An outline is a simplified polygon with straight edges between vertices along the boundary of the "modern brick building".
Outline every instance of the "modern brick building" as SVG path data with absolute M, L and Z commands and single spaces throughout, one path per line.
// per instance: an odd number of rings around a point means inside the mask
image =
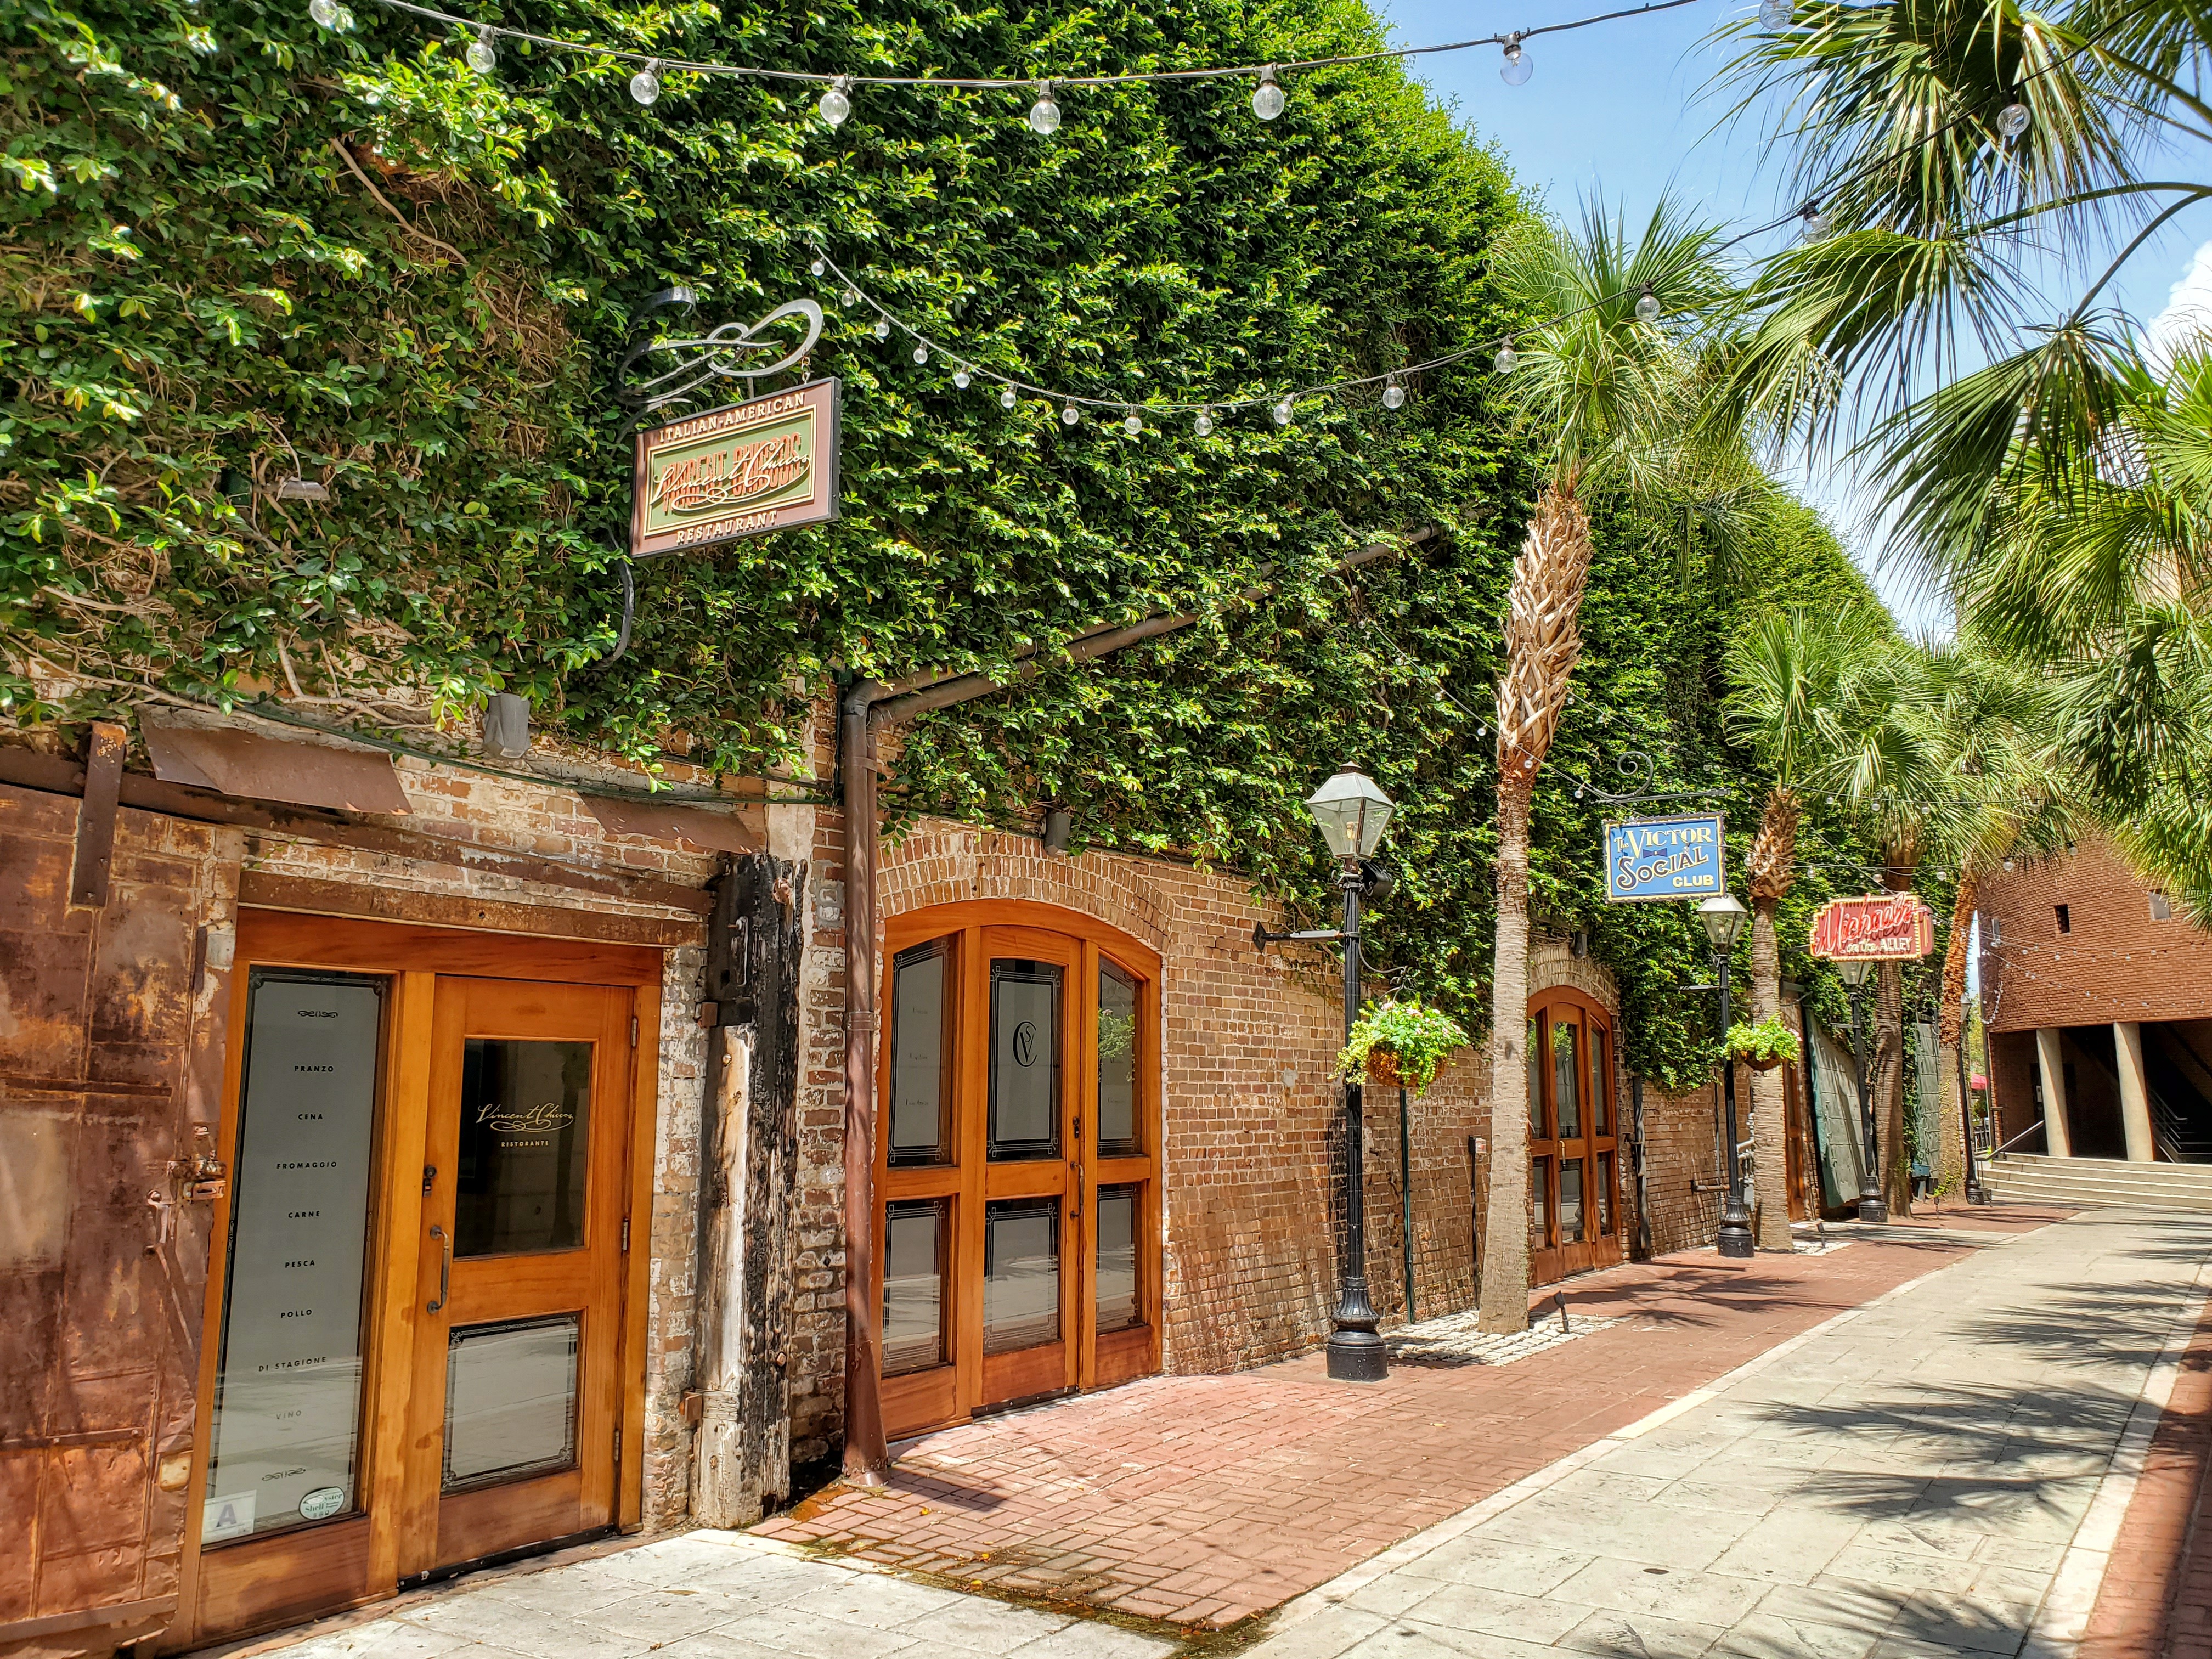
M 2062 1158 L 2212 1162 L 2212 937 L 2183 920 L 2165 896 L 2142 884 L 2109 844 L 2086 838 L 2063 857 L 2024 862 L 1987 880 L 1980 894 L 1982 1006 L 1987 1027 L 1998 1141 Z

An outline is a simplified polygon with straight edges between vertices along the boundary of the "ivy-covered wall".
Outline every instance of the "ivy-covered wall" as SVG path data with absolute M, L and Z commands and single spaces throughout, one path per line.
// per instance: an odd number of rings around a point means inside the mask
M 504 687 L 566 737 L 650 762 L 681 731 L 693 761 L 735 774 L 799 764 L 799 712 L 839 674 L 1003 667 L 1024 647 L 1167 609 L 1202 617 L 1184 633 L 922 721 L 905 743 L 889 803 L 998 821 L 1065 802 L 1085 839 L 1224 862 L 1315 912 L 1328 890 L 1299 799 L 1344 761 L 1366 765 L 1404 805 L 1392 848 L 1406 879 L 1373 932 L 1380 969 L 1469 1016 L 1481 1008 L 1489 945 L 1490 703 L 1502 593 L 1543 435 L 1512 428 L 1479 354 L 1387 412 L 1373 396 L 1306 400 L 1287 428 L 1251 410 L 1200 439 L 1180 420 L 1143 433 L 954 386 L 945 356 L 921 366 L 809 268 L 816 240 L 888 302 L 973 362 L 1099 397 L 1227 399 L 1368 373 L 1497 339 L 1511 324 L 1484 276 L 1487 248 L 1525 212 L 1505 168 L 1388 62 L 1297 76 L 1280 119 L 1255 121 L 1243 84 L 1060 91 L 1066 123 L 1043 140 L 1022 121 L 1029 94 L 863 90 L 842 128 L 816 117 L 811 88 L 670 73 L 650 109 L 627 95 L 631 66 L 502 45 L 495 73 L 479 76 L 434 25 L 362 3 L 353 32 L 322 31 L 295 0 L 27 0 L 0 13 L 0 714 L 18 729 L 55 729 L 157 696 L 211 703 L 275 694 L 318 719 L 453 742 L 441 723 Z M 1817 520 L 1785 507 L 1727 574 L 1678 569 L 1679 529 L 1602 502 L 1585 668 L 1536 812 L 1538 902 L 1591 935 L 1624 985 L 1636 1064 L 1666 1078 L 1697 1068 L 1705 952 L 1683 908 L 1597 904 L 1598 802 L 1573 794 L 1632 748 L 1652 754 L 1665 781 L 1733 784 L 1732 823 L 1750 829 L 1760 790 L 1717 728 L 1717 650 L 1745 605 L 1839 594 L 1858 580 Z M 832 313 L 811 369 L 845 381 L 843 519 L 641 568 L 635 641 L 609 665 L 619 606 L 608 535 L 628 519 L 629 464 L 610 377 L 646 295 L 680 282 L 702 294 L 701 319 L 749 319 L 804 294 Z M 1373 48 L 1383 33 L 1357 0 L 990 6 L 967 0 L 780 5 L 485 0 L 487 19 L 682 58 L 963 74 L 1267 60 Z M 1347 574 L 1338 562 L 1378 539 L 1409 550 Z M 327 502 L 278 501 L 291 476 L 326 483 Z

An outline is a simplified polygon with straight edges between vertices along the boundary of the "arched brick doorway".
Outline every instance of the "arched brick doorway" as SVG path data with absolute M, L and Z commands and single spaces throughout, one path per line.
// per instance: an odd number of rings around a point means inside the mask
M 1036 902 L 982 901 L 936 906 L 892 918 L 886 927 L 877 1142 L 878 1302 L 882 1317 L 885 1432 L 894 1439 L 1018 1401 L 1115 1383 L 1158 1370 L 1160 1362 L 1160 957 L 1140 942 L 1085 915 Z

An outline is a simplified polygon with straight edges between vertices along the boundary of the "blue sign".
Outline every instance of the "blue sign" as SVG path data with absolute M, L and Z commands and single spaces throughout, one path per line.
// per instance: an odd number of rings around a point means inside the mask
M 1606 823 L 1607 899 L 1610 902 L 1701 899 L 1725 892 L 1723 816 L 1715 813 Z

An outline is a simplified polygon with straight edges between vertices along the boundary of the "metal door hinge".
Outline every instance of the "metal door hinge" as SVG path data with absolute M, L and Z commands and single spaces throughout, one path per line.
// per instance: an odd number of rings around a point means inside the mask
M 622 1460 L 623 1432 L 621 1425 L 618 1424 L 615 1426 L 613 1438 L 613 1460 L 617 1470 L 621 1467 Z
M 640 1025 L 638 1018 L 633 1015 L 630 1020 L 630 1045 L 634 1049 L 639 1045 Z
M 630 1247 L 630 1218 L 626 1216 L 622 1219 L 620 1238 L 620 1247 L 622 1253 L 627 1254 Z

